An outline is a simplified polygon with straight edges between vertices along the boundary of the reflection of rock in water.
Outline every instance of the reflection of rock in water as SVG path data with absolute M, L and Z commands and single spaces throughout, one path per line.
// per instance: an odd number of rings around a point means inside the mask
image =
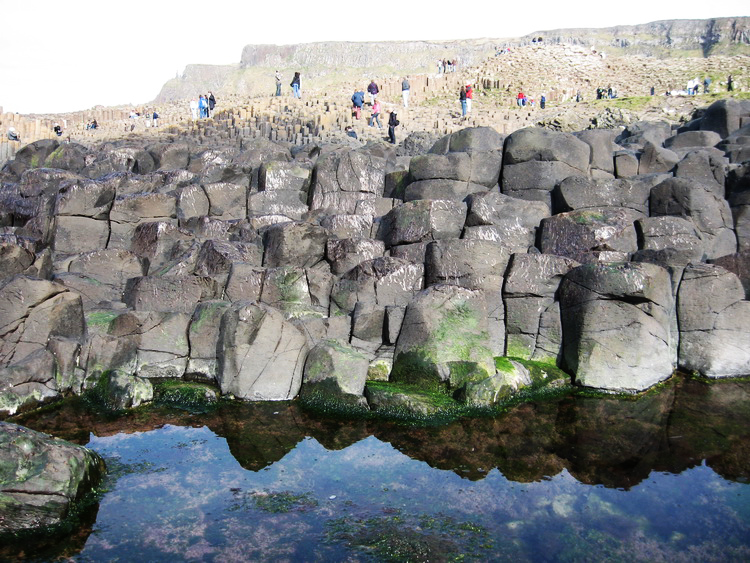
M 636 399 L 622 398 L 578 398 L 562 403 L 557 428 L 560 438 L 559 455 L 566 459 L 566 465 L 571 473 L 580 481 L 589 484 L 602 484 L 609 487 L 628 489 L 642 481 L 655 469 L 665 470 L 664 457 L 669 452 L 666 434 L 668 417 L 674 401 L 675 391 L 673 383 L 656 392 L 649 393 Z
M 704 458 L 707 464 L 725 479 L 746 482 L 750 479 L 750 381 L 724 381 L 719 384 L 685 380 L 679 385 L 674 408 L 669 420 L 669 445 L 674 459 L 684 464 L 669 470 L 677 472 L 694 465 L 699 465 Z
M 40 561 L 58 561 L 74 557 L 80 553 L 84 548 L 96 522 L 99 510 L 99 503 L 93 503 L 76 513 L 75 520 L 62 527 L 58 533 L 52 533 L 45 535 L 34 534 L 32 541 L 22 535 L 7 542 L 0 537 L 0 561 L 27 561 L 31 560 Z
M 725 478 L 740 481 L 750 478 L 750 382 L 728 381 L 710 383 L 678 378 L 639 398 L 575 397 L 519 405 L 499 417 L 463 419 L 446 426 L 414 428 L 393 423 L 334 420 L 318 417 L 299 410 L 295 402 L 251 403 L 221 403 L 213 412 L 197 415 L 169 409 L 144 409 L 115 418 L 102 419 L 73 403 L 59 410 L 21 417 L 24 425 L 85 444 L 89 431 L 101 437 L 119 432 L 147 431 L 164 425 L 205 426 L 226 439 L 232 454 L 245 469 L 257 471 L 280 460 L 306 437 L 311 436 L 328 450 L 341 450 L 372 434 L 409 456 L 439 469 L 450 470 L 469 480 L 481 480 L 491 469 L 498 469 L 509 481 L 532 482 L 556 475 L 565 468 L 581 482 L 628 489 L 644 480 L 653 471 L 681 472 L 704 461 Z

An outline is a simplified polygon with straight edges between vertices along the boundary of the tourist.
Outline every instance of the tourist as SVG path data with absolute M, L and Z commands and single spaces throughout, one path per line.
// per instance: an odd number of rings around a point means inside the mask
M 8 140 L 18 142 L 20 142 L 20 137 L 17 132 L 15 128 L 11 126 L 11 127 L 8 128 L 7 136 Z
M 734 89 L 733 78 L 731 74 L 730 74 L 727 79 L 727 90 L 728 92 L 732 92 Z
M 379 92 L 379 89 L 373 78 L 367 88 L 367 91 L 370 97 L 371 102 L 371 106 L 375 101 Z
M 402 94 L 403 104 L 404 108 L 408 108 L 408 103 L 410 91 L 410 84 L 407 77 L 405 77 L 402 82 Z
M 152 126 L 154 127 L 158 127 L 158 123 L 159 117 L 158 113 L 154 110 L 153 114 L 152 115 Z
M 208 105 L 208 110 L 207 117 L 212 117 L 213 115 L 214 109 L 216 105 L 216 100 L 212 92 L 209 91 L 207 99 Z
M 525 99 L 525 94 L 521 91 L 520 90 L 517 96 L 517 105 L 521 108 L 524 104 L 523 100 Z
M 466 114 L 471 113 L 473 96 L 473 90 L 470 82 L 466 81 Z
M 59 123 L 55 123 L 53 127 L 53 130 L 55 134 L 59 137 L 62 136 L 62 129 Z
M 199 95 L 198 105 L 199 109 L 199 114 L 200 118 L 204 118 L 207 117 L 207 109 L 208 105 L 206 99 L 203 95 Z
M 96 119 L 94 119 L 91 124 L 91 129 L 96 129 L 98 128 L 98 124 Z
M 295 72 L 293 79 L 290 85 L 293 91 L 293 97 L 297 99 L 301 99 L 301 94 L 300 90 L 301 86 L 300 81 L 300 72 Z
M 703 93 L 705 94 L 709 93 L 710 89 L 711 79 L 710 77 L 706 76 L 703 81 L 703 89 L 704 87 Z
M 397 119 L 397 115 L 395 111 L 389 109 L 390 113 L 388 124 L 388 136 L 390 144 L 396 144 L 395 132 L 395 128 L 400 124 L 399 120 Z
M 443 62 L 442 60 L 438 60 L 437 63 L 438 75 L 442 74 L 443 70 Z
M 281 94 L 282 80 L 282 76 L 280 72 L 276 69 L 275 76 L 276 91 L 275 96 L 280 98 Z
M 462 113 L 462 117 L 465 117 L 467 112 L 467 106 L 466 87 L 462 85 L 459 91 L 459 99 L 461 106 Z
M 575 100 L 577 103 L 582 101 L 583 99 L 583 98 L 581 93 L 579 89 L 576 94 L 576 96 Z
M 199 116 L 199 104 L 198 100 L 194 99 L 192 99 L 189 104 L 192 119 L 197 120 Z
M 356 132 L 351 126 L 347 126 L 345 129 L 346 135 L 354 139 L 358 139 L 357 133 Z
M 541 94 L 540 99 L 540 109 L 545 109 L 546 101 L 546 96 L 545 94 Z
M 361 111 L 364 104 L 365 96 L 364 91 L 355 91 L 351 98 L 353 106 L 353 114 L 358 121 L 361 116 Z
M 372 106 L 372 115 L 369 121 L 369 125 L 371 128 L 376 121 L 379 127 L 378 128 L 382 129 L 382 126 L 379 117 L 380 112 L 381 108 L 380 102 L 376 98 Z

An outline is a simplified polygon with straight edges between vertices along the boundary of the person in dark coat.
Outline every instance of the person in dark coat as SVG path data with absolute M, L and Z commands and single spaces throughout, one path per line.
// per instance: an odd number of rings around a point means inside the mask
M 290 84 L 293 90 L 293 96 L 298 99 L 301 98 L 301 94 L 300 90 L 301 86 L 300 81 L 300 72 L 295 72 L 292 82 Z
M 216 105 L 216 100 L 212 92 L 209 91 L 208 96 L 208 111 L 209 109 L 208 117 L 214 116 L 213 115 L 214 109 Z
M 388 135 L 390 143 L 396 144 L 395 132 L 395 128 L 400 124 L 399 120 L 397 119 L 397 115 L 395 111 L 391 110 L 388 123 Z

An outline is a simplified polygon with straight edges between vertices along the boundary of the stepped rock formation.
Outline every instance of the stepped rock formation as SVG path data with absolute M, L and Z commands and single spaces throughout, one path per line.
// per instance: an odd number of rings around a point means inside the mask
M 320 360 L 315 371 L 304 365 L 310 350 L 356 358 L 361 379 L 366 361 L 374 377 L 430 388 L 440 387 L 462 401 L 489 406 L 526 387 L 548 384 L 514 361 L 496 364 L 492 357 L 511 356 L 567 370 L 572 383 L 612 392 L 640 392 L 669 377 L 678 366 L 715 378 L 750 373 L 750 332 L 744 324 L 748 271 L 742 219 L 750 183 L 746 158 L 750 104 L 726 98 L 700 111 L 692 122 L 674 129 L 664 122 L 641 122 L 617 132 L 562 133 L 538 128 L 521 129 L 507 136 L 487 127 L 466 128 L 438 139 L 427 153 L 401 157 L 394 145 L 288 144 L 258 139 L 239 148 L 194 143 L 189 136 L 154 144 L 149 138 L 87 147 L 53 141 L 35 142 L 2 169 L 0 254 L 3 276 L 0 286 L 0 411 L 9 414 L 88 389 L 116 388 L 116 403 L 126 407 L 151 399 L 150 379 L 197 379 L 217 385 L 223 393 L 250 400 L 283 400 L 295 397 L 306 383 L 330 381 L 343 360 Z M 367 405 L 361 386 L 346 386 L 355 406 Z

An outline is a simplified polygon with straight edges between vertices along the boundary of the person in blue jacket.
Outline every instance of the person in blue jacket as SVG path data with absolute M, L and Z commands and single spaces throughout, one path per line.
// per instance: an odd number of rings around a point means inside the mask
M 351 98 L 353 106 L 353 112 L 357 120 L 359 120 L 361 116 L 361 111 L 364 104 L 365 95 L 363 91 L 355 91 Z

